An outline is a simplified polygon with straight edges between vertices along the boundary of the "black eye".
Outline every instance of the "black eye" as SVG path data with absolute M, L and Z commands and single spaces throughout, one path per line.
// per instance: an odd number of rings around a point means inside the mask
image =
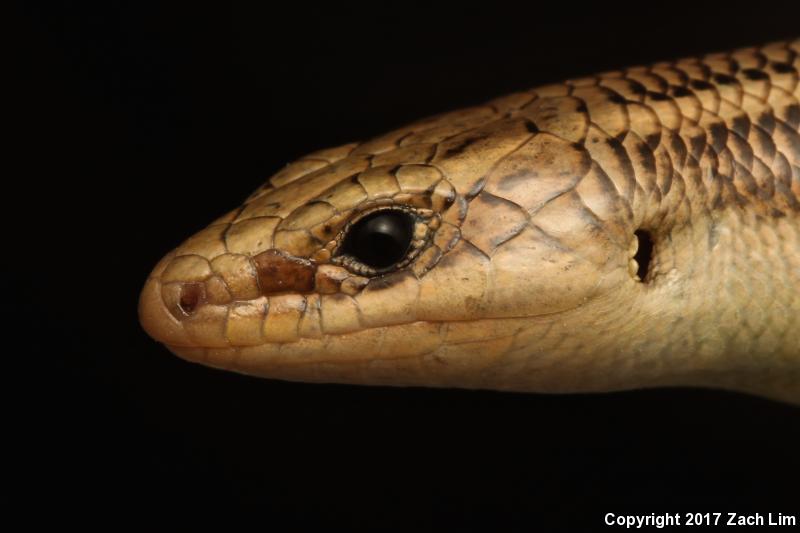
M 346 235 L 341 249 L 342 253 L 349 255 L 369 267 L 376 269 L 384 269 L 402 260 L 407 254 L 413 237 L 414 219 L 409 213 L 397 210 L 381 210 L 366 216 L 358 221 L 350 227 Z

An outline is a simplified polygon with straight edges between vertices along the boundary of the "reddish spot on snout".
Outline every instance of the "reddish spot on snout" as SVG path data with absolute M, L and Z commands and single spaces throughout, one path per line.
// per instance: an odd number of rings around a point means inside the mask
M 254 257 L 254 261 L 257 271 L 259 286 L 263 294 L 287 292 L 309 292 L 314 290 L 316 266 L 309 260 L 288 255 L 278 250 L 270 249 Z

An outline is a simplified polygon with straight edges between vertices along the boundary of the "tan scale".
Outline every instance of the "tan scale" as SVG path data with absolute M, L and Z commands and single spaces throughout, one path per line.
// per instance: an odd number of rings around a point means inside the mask
M 544 392 L 604 391 L 659 386 L 702 386 L 736 390 L 800 404 L 800 39 L 600 74 L 514 93 L 481 105 L 424 119 L 367 141 L 318 151 L 289 164 L 245 201 L 166 255 L 152 271 L 141 294 L 139 313 L 145 330 L 177 355 L 204 364 L 263 377 L 314 382 L 461 387 Z M 362 219 L 384 211 L 414 220 L 405 256 L 388 266 L 366 266 L 343 245 Z M 646 264 L 643 253 L 650 243 L 653 253 Z

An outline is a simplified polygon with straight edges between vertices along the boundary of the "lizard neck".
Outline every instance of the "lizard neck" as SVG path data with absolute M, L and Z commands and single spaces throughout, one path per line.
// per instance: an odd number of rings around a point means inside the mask
M 746 391 L 800 404 L 800 217 L 794 214 L 778 217 L 766 217 L 748 209 L 731 208 L 698 220 L 660 241 L 661 247 L 653 253 L 652 274 L 634 307 L 649 330 L 642 336 L 650 342 L 651 356 L 672 368 L 653 379 L 663 384 L 714 386 Z

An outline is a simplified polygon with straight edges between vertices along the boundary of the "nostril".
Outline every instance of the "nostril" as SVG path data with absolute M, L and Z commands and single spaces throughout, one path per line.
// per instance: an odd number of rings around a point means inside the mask
M 179 301 L 179 307 L 185 314 L 190 315 L 195 311 L 202 301 L 204 297 L 204 288 L 202 284 L 198 283 L 187 283 L 182 286 Z
M 139 304 L 139 315 L 142 326 L 149 335 L 160 342 L 174 344 L 190 345 L 191 343 L 179 319 L 188 317 L 179 307 L 178 302 L 180 295 L 180 288 L 176 286 L 174 291 L 170 291 L 170 285 L 162 285 L 157 277 L 151 277 L 146 282 L 141 294 Z

